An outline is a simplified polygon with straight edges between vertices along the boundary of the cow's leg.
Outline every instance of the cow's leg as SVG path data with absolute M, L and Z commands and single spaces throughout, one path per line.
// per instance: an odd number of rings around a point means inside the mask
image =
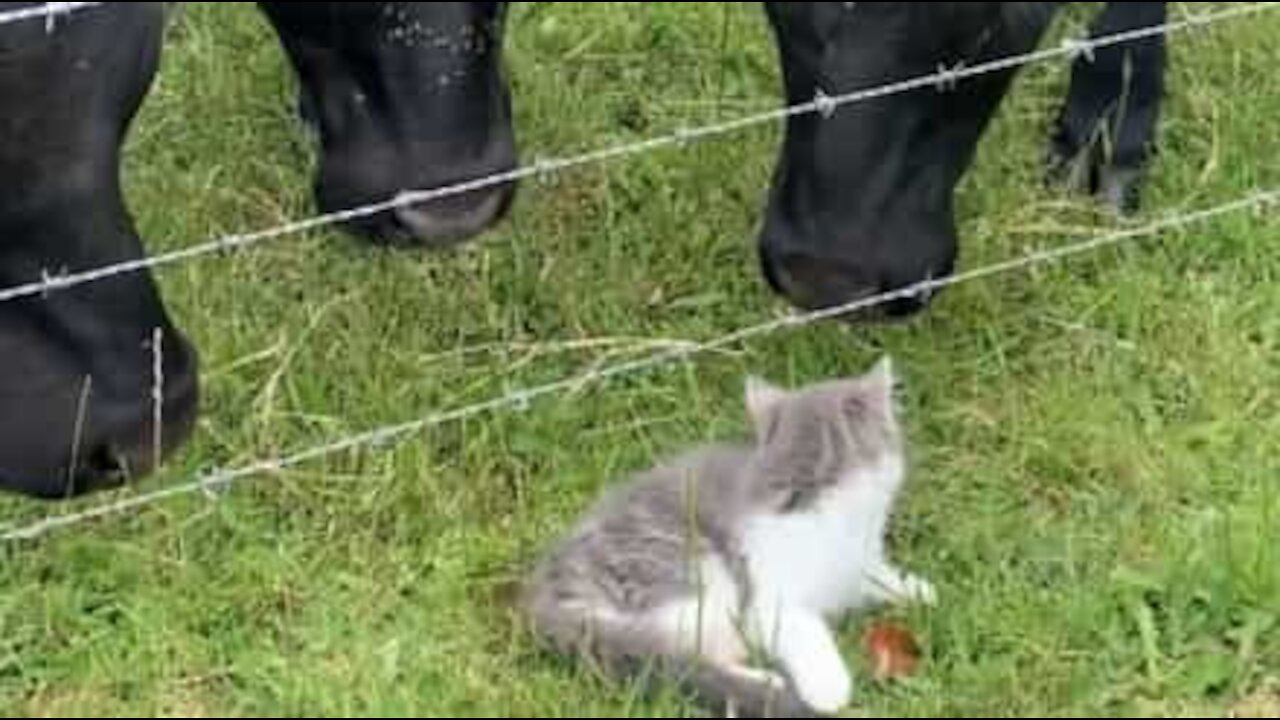
M 147 472 L 189 437 L 197 409 L 197 361 L 195 351 L 169 318 L 153 279 L 144 272 L 134 272 L 0 303 L 0 489 L 50 499 L 68 497 L 114 485 Z M 0 254 L 0 287 L 7 288 L 66 272 L 73 273 L 143 258 L 143 249 L 123 200 L 119 178 L 123 139 L 156 73 L 164 22 L 164 3 L 112 3 L 62 17 L 8 26 L 0 34 Z M 0 9 L 22 4 L 0 2 Z
M 1074 64 L 1069 97 L 1057 121 L 1050 154 L 1050 180 L 1099 196 L 1105 203 L 1125 213 L 1137 210 L 1141 203 L 1141 191 L 1147 168 L 1155 152 L 1165 82 L 1167 43 L 1162 34 L 1081 54 Z M 1108 3 L 1091 30 L 1094 38 L 1157 26 L 1167 21 L 1167 2 L 1114 2 Z

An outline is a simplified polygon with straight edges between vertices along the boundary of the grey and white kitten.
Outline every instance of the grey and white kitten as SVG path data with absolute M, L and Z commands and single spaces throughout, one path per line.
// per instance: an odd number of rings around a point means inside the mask
M 755 431 L 755 443 L 700 448 L 635 476 L 606 495 L 538 565 L 525 588 L 524 607 L 536 635 L 556 649 L 597 662 L 610 673 L 664 672 L 686 681 L 702 699 L 737 717 L 818 717 L 838 714 L 850 703 L 854 684 L 831 627 L 843 614 L 881 603 L 936 602 L 931 584 L 894 566 L 885 556 L 885 530 L 905 476 L 904 446 L 895 400 L 895 377 L 890 359 L 864 375 L 787 391 L 755 377 L 747 380 L 746 403 Z

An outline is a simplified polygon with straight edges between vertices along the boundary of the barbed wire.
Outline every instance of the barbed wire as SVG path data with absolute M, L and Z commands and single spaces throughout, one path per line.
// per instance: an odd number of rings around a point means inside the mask
M 0 290 L 0 303 L 47 294 L 106 279 L 197 259 L 210 254 L 225 254 L 262 243 L 367 218 L 395 210 L 486 189 L 673 147 L 688 147 L 694 143 L 803 115 L 817 114 L 829 118 L 844 107 L 922 89 L 951 91 L 963 80 L 1061 58 L 1073 59 L 1092 55 L 1102 49 L 1280 9 L 1280 3 L 1253 2 L 1221 11 L 1187 16 L 1180 20 L 1095 38 L 1068 40 L 1059 46 L 974 65 L 960 65 L 923 76 L 845 94 L 829 95 L 821 90 L 813 100 L 735 119 L 692 128 L 683 128 L 666 135 L 556 159 L 542 160 L 519 168 L 429 190 L 405 191 L 390 199 L 248 233 L 225 235 L 191 247 L 77 272 L 44 272 L 39 280 Z
M 48 2 L 28 7 L 5 11 L 0 11 L 0 26 L 38 19 L 44 19 L 46 23 L 46 30 L 51 32 L 55 28 L 57 20 L 82 10 L 100 7 L 108 3 L 102 2 Z
M 870 310 L 900 300 L 914 298 L 950 287 L 1061 261 L 1108 247 L 1184 228 L 1250 210 L 1263 210 L 1280 203 L 1280 187 L 1213 207 L 1169 217 L 1142 226 L 1121 230 L 942 278 L 923 281 L 909 286 L 816 311 L 794 314 L 747 327 L 705 342 L 678 344 L 643 358 L 617 364 L 548 384 L 531 387 L 482 402 L 395 425 L 386 426 L 292 454 L 198 477 L 193 481 L 78 512 L 49 517 L 24 527 L 5 531 L 0 538 L 5 543 L 36 540 L 58 530 L 152 506 L 170 499 L 201 493 L 215 495 L 252 476 L 276 472 L 363 447 L 381 447 L 433 427 L 505 409 L 525 410 L 535 401 L 558 394 L 579 391 L 591 385 L 668 366 L 685 359 L 779 332 Z

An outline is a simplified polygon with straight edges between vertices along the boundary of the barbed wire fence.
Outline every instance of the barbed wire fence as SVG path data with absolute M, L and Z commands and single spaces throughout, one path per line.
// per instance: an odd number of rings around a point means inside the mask
M 464 194 L 672 148 L 688 147 L 692 144 L 783 121 L 792 117 L 817 114 L 829 119 L 842 108 L 923 89 L 950 90 L 964 80 L 1064 58 L 1074 60 L 1106 48 L 1185 31 L 1268 12 L 1280 11 L 1280 4 L 1255 2 L 1214 12 L 1188 16 L 1180 20 L 1126 32 L 1091 38 L 1067 40 L 1060 46 L 969 66 L 943 67 L 931 74 L 854 92 L 830 95 L 820 91 L 813 100 L 718 123 L 681 129 L 648 139 L 558 158 L 541 159 L 520 168 L 428 190 L 404 191 L 393 198 L 247 233 L 225 235 L 184 249 L 81 271 L 46 270 L 40 278 L 18 286 L 0 289 L 0 303 L 62 290 L 123 275 L 190 261 L 204 256 L 222 254 L 271 241 L 278 240 Z
M 1257 191 L 1244 198 L 1028 255 L 817 311 L 795 314 L 743 328 L 704 342 L 680 344 L 645 357 L 510 393 L 487 401 L 368 431 L 290 454 L 198 476 L 191 481 L 73 513 L 53 515 L 33 523 L 0 531 L 0 543 L 35 540 L 58 530 L 152 506 L 167 500 L 199 493 L 215 494 L 250 477 L 273 473 L 363 447 L 381 447 L 436 426 L 506 409 L 523 410 L 535 401 L 618 378 L 663 368 L 694 356 L 786 330 L 854 314 L 949 287 L 1062 261 L 1078 255 L 1251 211 L 1265 210 L 1280 204 L 1280 188 Z M 1066 41 L 1059 46 L 970 66 L 942 67 L 935 73 L 846 94 L 830 95 L 820 91 L 813 100 L 723 122 L 687 128 L 641 141 L 534 163 L 517 169 L 435 189 L 407 191 L 383 201 L 288 223 L 250 233 L 226 235 L 176 251 L 75 272 L 43 273 L 40 279 L 0 290 L 0 303 L 49 294 L 93 282 L 240 249 L 474 191 L 671 148 L 676 148 L 798 116 L 816 114 L 829 119 L 846 106 L 924 89 L 949 92 L 965 79 L 1065 58 L 1073 61 L 1110 47 L 1191 30 L 1280 9 L 1280 3 L 1253 2 L 1218 11 L 1185 15 L 1179 20 L 1118 34 Z M 0 14 L 0 25 L 44 18 L 52 29 L 55 19 L 111 3 L 48 3 Z M 155 354 L 157 435 L 162 420 L 163 378 L 160 334 L 152 347 Z
M 588 387 L 612 379 L 660 369 L 679 361 L 788 329 L 798 328 L 870 310 L 893 302 L 955 286 L 1057 262 L 1108 247 L 1209 222 L 1233 214 L 1280 205 L 1280 188 L 1214 207 L 1178 215 L 1137 228 L 1128 229 L 935 280 L 931 280 L 818 311 L 795 314 L 744 328 L 708 341 L 675 346 L 640 359 L 619 364 L 552 383 L 527 388 L 480 403 L 361 433 L 304 451 L 202 476 L 192 481 L 76 513 L 49 517 L 26 527 L 0 534 L 0 541 L 34 540 L 59 529 L 142 508 L 173 498 L 200 493 L 214 495 L 249 477 L 283 470 L 361 447 L 381 447 L 434 427 L 506 409 L 527 410 L 534 401 Z

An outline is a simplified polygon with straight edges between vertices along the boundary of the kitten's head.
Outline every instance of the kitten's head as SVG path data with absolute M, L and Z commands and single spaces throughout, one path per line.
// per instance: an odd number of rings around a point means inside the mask
M 790 483 L 818 487 L 832 484 L 854 472 L 899 462 L 902 454 L 902 434 L 898 418 L 897 395 L 898 380 L 891 359 L 886 357 L 866 374 L 811 385 L 795 389 L 784 389 L 758 377 L 748 377 L 745 390 L 746 405 L 756 434 L 760 465 L 772 483 Z

